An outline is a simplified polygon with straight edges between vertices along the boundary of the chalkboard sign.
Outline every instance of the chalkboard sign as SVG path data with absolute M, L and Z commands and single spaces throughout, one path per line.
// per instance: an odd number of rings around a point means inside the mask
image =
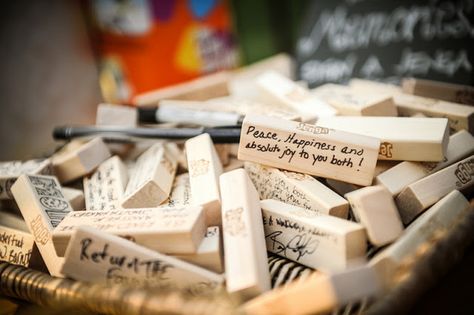
M 468 85 L 474 85 L 474 0 L 458 1 L 433 1 L 341 0 L 320 0 L 312 3 L 304 20 L 296 46 L 297 70 L 299 78 L 308 81 L 311 87 L 330 82 L 343 83 L 353 77 L 363 78 L 396 83 L 402 78 L 411 76 Z

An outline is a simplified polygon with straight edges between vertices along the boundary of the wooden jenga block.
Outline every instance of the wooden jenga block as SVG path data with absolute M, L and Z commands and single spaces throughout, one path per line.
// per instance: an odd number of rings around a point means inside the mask
M 121 202 L 122 208 L 156 207 L 168 198 L 176 172 L 177 164 L 176 160 L 171 159 L 167 151 L 163 145 L 159 143 L 151 147 L 141 155 L 137 160 L 134 170 L 131 174 Z
M 43 160 L 31 160 L 23 162 L 19 161 L 0 162 L 0 200 L 9 200 L 13 199 L 11 191 L 11 187 L 18 177 L 23 174 L 40 175 L 51 175 L 52 171 L 51 161 L 48 159 Z
M 72 142 L 67 145 L 52 157 L 52 162 L 55 174 L 61 183 L 65 183 L 79 178 L 90 173 L 101 163 L 105 160 L 110 157 L 111 154 L 108 148 L 101 138 L 96 138 L 83 144 Z
M 184 207 L 189 205 L 192 203 L 190 182 L 189 177 L 189 173 L 185 173 L 175 177 L 173 185 L 168 201 L 164 203 L 161 207 Z
M 356 116 L 397 116 L 398 114 L 391 95 L 384 93 L 377 93 L 377 89 L 370 93 L 366 93 L 354 90 L 347 86 L 332 84 L 326 84 L 312 90 L 312 94 L 318 97 L 332 106 L 337 110 L 339 115 Z
M 456 103 L 474 105 L 474 87 L 465 85 L 461 85 L 437 81 L 413 78 L 407 78 L 402 80 L 402 88 L 404 93 L 406 93 L 424 97 L 428 97 L 432 98 Z
M 325 274 L 320 272 L 316 272 L 306 279 L 299 281 L 295 281 L 282 288 L 275 289 L 252 300 L 243 305 L 242 310 L 249 315 L 278 315 L 291 314 L 296 315 L 329 313 L 336 308 L 344 306 L 349 303 L 357 302 L 374 296 L 378 294 L 380 290 L 375 271 L 366 265 L 358 268 L 347 270 L 332 274 Z
M 258 191 L 261 199 L 274 199 L 309 210 L 314 211 L 320 214 L 325 214 L 343 218 L 347 218 L 349 207 L 348 202 L 342 197 L 314 178 L 306 174 L 292 172 L 277 169 L 250 162 L 245 162 L 245 169 Z
M 168 254 L 195 253 L 206 232 L 206 227 L 201 207 L 189 207 L 187 208 L 163 208 L 125 209 L 105 211 L 85 211 L 73 212 L 66 216 L 53 232 L 53 241 L 58 255 L 63 256 L 70 239 L 75 229 L 79 226 L 90 226 L 109 233 L 126 237 L 143 246 Z
M 256 115 L 247 115 L 242 126 L 238 156 L 240 160 L 250 161 L 287 170 L 340 180 L 361 185 L 371 185 L 380 145 L 379 139 L 307 124 Z
M 64 197 L 68 201 L 71 206 L 73 210 L 78 211 L 86 209 L 85 204 L 85 199 L 83 191 L 81 189 L 77 189 L 73 188 L 63 187 L 62 189 Z
M 413 222 L 404 232 L 398 240 L 372 258 L 369 264 L 374 267 L 385 290 L 389 289 L 395 284 L 394 273 L 403 261 L 410 256 L 415 255 L 417 248 L 424 243 L 430 240 L 435 233 L 441 233 L 445 231 L 449 231 L 454 223 L 467 214 L 469 210 L 469 202 L 459 191 L 454 190 L 434 205 Z
M 375 181 L 376 184 L 385 186 L 394 196 L 399 194 L 405 187 L 428 175 L 454 163 L 474 153 L 474 138 L 468 131 L 462 130 L 450 136 L 446 152 L 445 159 L 441 162 L 416 162 L 404 161 L 390 169 L 387 170 L 376 176 Z
M 272 70 L 292 80 L 294 76 L 294 60 L 287 54 L 281 53 L 235 70 L 232 77 L 227 84 L 231 95 L 249 99 L 250 98 L 255 97 L 256 92 L 255 83 L 255 78 L 264 73 L 270 70 Z
M 137 125 L 138 117 L 138 113 L 136 108 L 122 105 L 101 103 L 97 106 L 96 121 L 96 125 L 109 125 L 129 127 L 134 127 Z
M 444 118 L 419 118 L 397 117 L 345 117 L 340 116 L 319 119 L 317 126 L 336 129 L 367 136 L 374 136 L 381 140 L 379 155 L 378 159 L 387 160 L 431 161 L 442 161 L 445 155 L 449 137 L 448 121 Z
M 168 142 L 164 144 L 164 145 L 167 151 L 172 159 L 177 161 L 178 171 L 177 169 L 177 174 L 183 173 L 187 172 L 187 162 L 186 155 L 184 151 L 184 144 L 180 144 L 180 146 L 173 142 Z
M 430 206 L 442 198 L 454 189 L 461 190 L 470 188 L 474 183 L 474 154 L 464 159 L 417 181 L 409 185 L 397 196 L 396 201 L 403 223 L 408 224 L 417 216 Z
M 227 83 L 232 74 L 228 72 L 220 72 L 208 75 L 182 83 L 141 94 L 134 97 L 133 103 L 139 106 L 157 105 L 158 102 L 165 99 L 186 100 L 190 100 L 203 101 L 212 98 L 229 95 L 229 92 L 227 87 Z
M 74 213 L 72 208 L 65 198 L 61 190 L 61 186 L 56 178 L 52 176 L 26 175 L 21 175 L 11 188 L 12 193 L 17 204 L 22 214 L 33 237 L 45 264 L 52 276 L 61 276 L 60 270 L 63 262 L 63 258 L 57 256 L 52 240 L 53 229 L 60 224 L 60 223 L 68 213 Z
M 410 116 L 416 113 L 420 112 L 429 117 L 444 117 L 448 119 L 450 128 L 456 131 L 462 130 L 464 129 L 468 131 L 472 134 L 474 133 L 474 107 L 472 106 L 438 100 L 431 98 L 426 98 L 424 97 L 400 93 L 393 96 L 396 105 L 398 109 L 399 114 L 403 116 Z
M 220 185 L 222 200 L 222 219 L 227 291 L 238 296 L 244 300 L 248 299 L 267 291 L 271 288 L 268 268 L 264 233 L 258 193 L 247 174 L 242 168 L 220 175 Z
M 221 225 L 219 181 L 219 176 L 223 173 L 223 168 L 209 134 L 202 134 L 186 141 L 185 145 L 188 164 L 189 176 L 193 204 L 203 206 L 206 214 L 206 221 L 208 226 Z
M 125 284 L 134 285 L 141 284 L 149 287 L 170 285 L 190 290 L 194 293 L 215 288 L 221 285 L 224 280 L 222 276 L 191 264 L 149 249 L 117 236 L 90 227 L 83 226 L 76 228 L 66 252 L 64 264 L 61 271 L 66 276 L 76 280 L 113 285 L 118 284 Z
M 366 245 L 367 241 L 364 227 L 360 224 L 334 217 L 320 214 L 275 200 L 267 199 L 261 201 L 261 205 L 267 250 L 309 267 L 327 271 L 335 271 L 342 270 L 365 261 Z
M 219 273 L 223 273 L 223 258 L 221 244 L 219 226 L 214 226 L 208 228 L 203 240 L 199 246 L 195 254 L 187 254 L 175 255 L 175 257 L 193 264 L 207 269 L 214 272 Z
M 369 186 L 346 194 L 345 197 L 350 203 L 352 211 L 357 221 L 361 223 L 365 227 L 369 241 L 376 246 L 382 246 L 390 243 L 394 241 L 400 236 L 403 231 L 403 226 L 397 208 L 390 192 L 382 186 Z
M 19 230 L 0 225 L 0 261 L 5 261 L 17 265 L 21 265 L 29 268 L 34 245 L 34 237 L 29 233 Z
M 321 117 L 336 115 L 337 111 L 333 107 L 322 101 L 294 82 L 287 78 L 273 71 L 269 71 L 256 77 L 256 84 L 262 94 L 263 99 L 268 103 L 272 103 L 292 109 L 299 113 L 303 122 L 307 122 L 311 123 Z
M 83 179 L 83 183 L 85 198 L 85 209 L 94 211 L 99 210 L 114 210 L 122 208 L 120 204 L 123 197 L 125 188 L 128 180 L 128 172 L 126 167 L 118 156 L 114 156 L 101 163 L 92 175 Z
M 391 95 L 398 94 L 403 92 L 401 87 L 396 85 L 384 83 L 369 80 L 354 78 L 349 81 L 349 87 L 354 90 L 367 93 L 371 93 L 374 91 Z

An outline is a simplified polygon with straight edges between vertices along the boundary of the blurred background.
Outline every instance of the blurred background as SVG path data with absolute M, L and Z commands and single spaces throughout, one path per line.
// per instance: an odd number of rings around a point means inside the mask
M 93 124 L 97 103 L 103 102 L 128 104 L 138 94 L 192 79 L 205 74 L 246 65 L 281 52 L 291 54 L 297 62 L 295 78 L 304 80 L 312 87 L 329 82 L 345 83 L 352 76 L 398 83 L 401 77 L 413 76 L 469 85 L 473 85 L 474 37 L 474 5 L 472 0 L 454 1 L 430 0 L 402 1 L 350 0 L 289 1 L 213 0 L 152 0 L 26 1 L 5 2 L 0 11 L 0 144 L 0 160 L 23 159 L 50 154 L 55 147 L 51 134 L 53 126 L 71 124 Z

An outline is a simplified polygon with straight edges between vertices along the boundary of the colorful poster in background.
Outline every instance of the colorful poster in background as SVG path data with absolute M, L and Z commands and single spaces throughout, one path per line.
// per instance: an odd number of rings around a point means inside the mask
M 127 102 L 135 95 L 151 90 L 189 80 L 205 74 L 236 67 L 238 63 L 238 51 L 233 31 L 230 10 L 227 1 L 208 0 L 96 0 L 90 1 L 97 31 L 96 42 L 101 62 L 100 82 L 104 100 L 108 102 Z

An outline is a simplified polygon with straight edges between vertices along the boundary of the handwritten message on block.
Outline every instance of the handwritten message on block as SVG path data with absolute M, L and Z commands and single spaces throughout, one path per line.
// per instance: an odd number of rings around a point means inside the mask
M 169 197 L 167 202 L 159 207 L 183 207 L 191 204 L 191 190 L 189 177 L 189 173 L 184 173 L 175 177 L 172 189 Z
M 85 198 L 86 209 L 94 211 L 99 210 L 113 210 L 120 209 L 120 202 L 124 192 L 128 179 L 128 172 L 124 164 L 118 156 L 114 156 L 100 164 L 96 171 L 89 177 L 84 178 L 83 182 Z
M 343 218 L 347 218 L 349 207 L 348 201 L 336 193 L 314 178 L 306 174 L 285 171 L 255 163 L 249 162 L 245 162 L 245 169 L 258 191 L 261 199 L 273 199 L 304 208 L 319 213 L 332 215 Z
M 31 234 L 18 230 L 6 227 L 0 225 L 0 261 L 5 261 L 17 265 L 21 265 L 27 267 L 29 266 L 32 254 L 34 243 L 34 238 Z
M 364 227 L 359 224 L 327 215 L 319 215 L 311 211 L 275 200 L 268 199 L 261 202 L 267 250 L 312 268 L 332 271 L 343 270 L 350 266 L 364 261 L 366 246 L 366 236 Z
M 52 172 L 52 168 L 50 160 L 46 159 L 47 160 L 31 160 L 23 162 L 19 161 L 15 161 L 3 162 L 0 163 L 0 200 L 13 199 L 11 191 L 11 187 L 18 177 L 23 174 L 38 175 L 50 175 Z
M 247 115 L 242 126 L 238 155 L 238 159 L 255 162 L 283 169 L 335 179 L 361 185 L 371 185 L 380 145 L 380 139 L 369 137 L 317 126 L 258 115 Z
M 149 249 L 117 236 L 89 227 L 78 227 L 73 235 L 66 252 L 64 264 L 62 270 L 63 274 L 73 279 L 97 283 L 137 285 L 145 285 L 150 287 L 170 285 L 190 290 L 195 293 L 216 288 L 224 281 L 222 276 L 199 267 Z
M 11 190 L 17 204 L 26 222 L 30 232 L 33 236 L 39 251 L 51 275 L 56 276 L 61 276 L 60 270 L 63 260 L 56 253 L 52 240 L 52 234 L 54 227 L 58 226 L 67 214 L 74 212 L 72 208 L 62 193 L 61 187 L 57 179 L 52 176 L 26 175 L 21 175 L 12 187 Z
M 90 226 L 109 233 L 122 236 L 133 240 L 137 243 L 152 249 L 165 253 L 173 254 L 186 253 L 195 253 L 205 234 L 207 226 L 205 224 L 201 206 L 196 207 L 180 208 L 163 208 L 125 209 L 106 211 L 83 211 L 70 213 L 55 229 L 53 235 L 53 241 L 58 255 L 63 256 L 68 243 L 75 229 L 80 225 Z

